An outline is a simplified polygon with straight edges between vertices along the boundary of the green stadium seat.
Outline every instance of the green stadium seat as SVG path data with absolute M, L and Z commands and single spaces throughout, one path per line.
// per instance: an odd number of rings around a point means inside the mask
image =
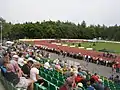
M 41 77 L 45 78 L 46 80 L 47 75 L 43 72 L 41 75 Z
M 47 75 L 46 81 L 47 79 L 50 83 L 52 80 L 51 76 Z
M 49 72 L 49 74 L 52 78 L 54 76 L 53 72 Z
M 59 79 L 59 76 L 55 74 L 54 73 L 54 78 Z
M 52 78 L 52 83 L 56 85 L 57 87 L 58 82 L 56 78 Z
M 43 72 L 44 71 L 40 71 L 39 69 L 39 75 L 42 76 Z
M 47 88 L 36 83 L 34 83 L 34 90 L 47 90 Z
M 120 90 L 120 84 L 116 84 L 115 82 L 115 86 L 116 90 Z
M 59 79 L 62 83 L 63 82 L 66 80 L 62 77 L 59 77 Z
M 38 84 L 36 83 L 34 83 L 34 90 L 38 90 Z
M 50 85 L 48 89 L 49 90 L 56 90 L 56 87 L 52 84 L 50 82 Z
M 60 81 L 59 80 L 57 86 L 59 87 L 63 85 L 64 83 Z
M 39 90 L 47 90 L 47 88 L 43 86 L 40 86 L 39 84 L 38 89 Z

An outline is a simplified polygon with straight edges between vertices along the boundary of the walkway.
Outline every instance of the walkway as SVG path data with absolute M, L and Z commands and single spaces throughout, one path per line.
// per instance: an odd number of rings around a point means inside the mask
M 63 56 L 58 56 L 57 54 L 51 53 L 50 52 L 51 56 L 51 60 L 52 59 L 60 58 L 61 60 L 68 61 L 66 62 L 70 64 L 68 65 L 72 65 L 76 66 L 77 65 L 81 65 L 81 66 L 86 68 L 92 73 L 98 73 L 98 74 L 103 76 L 108 77 L 112 74 L 112 69 L 109 67 L 104 66 L 95 64 L 93 63 L 88 63 L 88 66 L 86 62 L 86 61 L 75 59 L 68 57 L 63 58 Z M 119 75 L 120 77 L 120 74 L 115 73 L 114 75 Z M 85 66 L 87 65 L 87 67 Z

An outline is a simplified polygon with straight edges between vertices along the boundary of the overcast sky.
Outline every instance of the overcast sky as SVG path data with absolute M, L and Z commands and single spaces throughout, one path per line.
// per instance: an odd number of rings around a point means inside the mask
M 3 17 L 6 21 L 14 23 L 22 23 L 28 21 L 36 22 L 37 21 L 50 20 L 48 19 L 52 20 L 57 21 L 55 20 L 68 21 L 66 20 L 77 23 L 81 23 L 81 21 L 85 20 L 88 25 L 91 24 L 98 24 L 113 25 L 117 24 L 120 25 L 120 0 L 0 0 L 0 17 Z

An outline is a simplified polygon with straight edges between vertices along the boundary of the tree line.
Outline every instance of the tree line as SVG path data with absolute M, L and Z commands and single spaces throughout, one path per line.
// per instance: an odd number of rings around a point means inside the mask
M 117 25 L 117 24 L 113 26 L 97 25 L 91 25 L 87 26 L 85 21 L 82 22 L 78 24 L 73 23 L 68 21 L 64 22 L 57 20 L 59 21 L 50 21 L 52 20 L 46 21 L 33 23 L 31 22 L 27 22 L 20 24 L 21 23 L 14 24 L 6 22 L 3 18 L 0 18 L 0 21 L 2 21 L 3 31 L 3 38 L 11 40 L 20 39 L 25 39 L 23 38 L 32 39 L 40 39 L 44 38 L 44 39 L 48 38 L 61 39 L 59 38 L 76 39 L 89 39 L 98 38 L 100 37 L 105 40 L 111 40 L 120 41 L 120 26 Z

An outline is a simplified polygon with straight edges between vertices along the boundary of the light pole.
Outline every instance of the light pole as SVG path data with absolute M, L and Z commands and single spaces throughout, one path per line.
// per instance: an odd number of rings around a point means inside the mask
M 1 47 L 2 45 L 2 20 L 0 25 L 1 29 Z

